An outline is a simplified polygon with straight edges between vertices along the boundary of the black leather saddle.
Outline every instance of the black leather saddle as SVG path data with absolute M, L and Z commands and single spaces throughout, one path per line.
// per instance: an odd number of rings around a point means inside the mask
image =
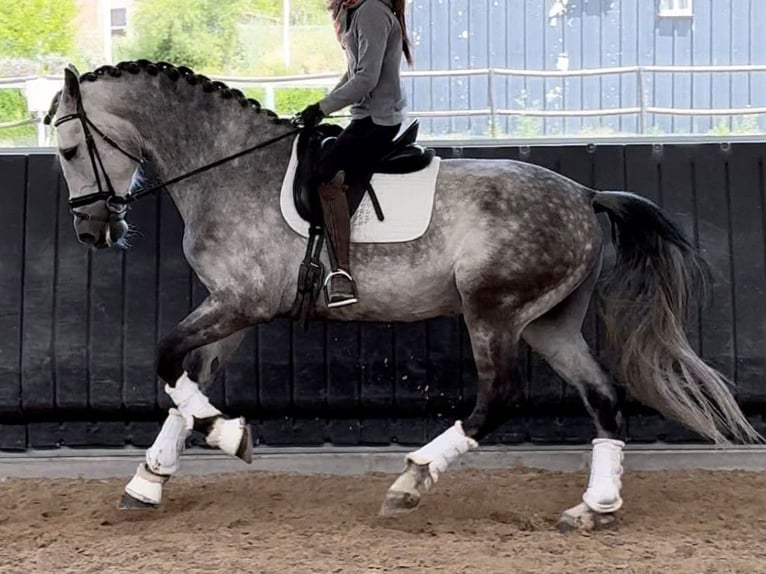
M 305 130 L 300 134 L 297 149 L 298 164 L 293 185 L 294 201 L 298 214 L 312 226 L 322 226 L 322 214 L 317 192 L 315 188 L 315 171 L 324 154 L 331 149 L 342 129 L 339 125 L 322 124 L 311 130 Z M 403 133 L 392 142 L 390 150 L 383 157 L 367 180 L 351 187 L 348 191 L 350 214 L 354 214 L 365 194 L 369 192 L 378 217 L 382 221 L 383 215 L 370 181 L 375 173 L 403 174 L 419 171 L 429 166 L 435 154 L 433 149 L 423 147 L 415 143 L 418 135 L 419 121 L 415 119 Z
M 298 213 L 309 225 L 309 237 L 304 258 L 299 268 L 298 287 L 293 313 L 302 320 L 306 329 L 310 318 L 315 313 L 315 304 L 320 292 L 324 275 L 324 267 L 320 260 L 324 240 L 322 211 L 316 187 L 316 170 L 325 153 L 331 149 L 342 130 L 338 125 L 322 124 L 310 130 L 303 130 L 299 136 L 297 147 L 298 162 L 293 186 L 294 202 Z M 373 172 L 363 182 L 353 182 L 348 191 L 350 215 L 354 214 L 365 194 L 369 194 L 379 220 L 384 221 L 384 215 L 370 182 L 375 173 L 385 173 L 404 174 L 418 171 L 429 166 L 435 155 L 434 150 L 416 144 L 419 126 L 417 119 L 397 138 L 393 141 L 390 148 L 377 165 Z

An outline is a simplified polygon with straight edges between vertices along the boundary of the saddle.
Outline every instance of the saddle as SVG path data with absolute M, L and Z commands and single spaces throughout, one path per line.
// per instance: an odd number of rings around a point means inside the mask
M 342 129 L 339 125 L 322 124 L 311 130 L 304 130 L 299 136 L 297 147 L 297 156 L 298 162 L 293 187 L 295 206 L 298 214 L 312 226 L 323 227 L 322 213 L 317 191 L 314 187 L 316 169 L 326 153 L 331 149 Z M 416 144 L 419 128 L 419 120 L 415 120 L 392 142 L 391 147 L 364 181 L 352 183 L 348 191 L 350 216 L 354 215 L 365 194 L 369 193 L 379 219 L 383 221 L 384 217 L 370 182 L 375 173 L 396 174 L 404 174 L 416 172 L 429 166 L 435 154 L 434 150 Z
M 297 164 L 293 185 L 293 194 L 296 211 L 309 225 L 309 236 L 305 256 L 300 266 L 296 302 L 297 314 L 304 323 L 304 328 L 308 327 L 308 321 L 320 292 L 325 269 L 319 260 L 324 240 L 322 211 L 315 184 L 315 172 L 324 155 L 331 149 L 342 129 L 339 125 L 322 124 L 310 130 L 303 130 L 299 136 L 296 148 Z M 397 174 L 412 173 L 427 168 L 435 157 L 435 151 L 416 144 L 420 123 L 416 119 L 393 141 L 389 150 L 378 163 L 373 172 L 360 182 L 353 182 L 348 190 L 349 210 L 352 217 L 368 192 L 379 221 L 384 221 L 384 215 L 371 184 L 374 173 Z

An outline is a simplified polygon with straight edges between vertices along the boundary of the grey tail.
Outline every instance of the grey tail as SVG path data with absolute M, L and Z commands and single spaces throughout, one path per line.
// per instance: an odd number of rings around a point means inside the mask
M 608 352 L 613 361 L 616 374 L 635 399 L 718 444 L 725 444 L 732 440 L 740 442 L 763 442 L 763 438 L 749 423 L 739 407 L 730 389 L 730 382 L 720 373 L 708 365 L 695 352 L 683 331 L 691 309 L 695 308 L 704 295 L 710 274 L 708 264 L 675 223 L 652 202 L 634 194 L 621 192 L 595 192 L 593 202 L 595 212 L 606 212 L 611 222 L 617 256 L 614 268 L 605 276 L 601 292 Z

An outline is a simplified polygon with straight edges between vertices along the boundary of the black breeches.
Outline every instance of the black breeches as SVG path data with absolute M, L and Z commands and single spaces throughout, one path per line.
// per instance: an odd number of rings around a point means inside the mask
M 361 180 L 366 180 L 373 172 L 375 167 L 389 149 L 394 138 L 398 132 L 401 125 L 389 126 L 382 126 L 375 124 L 369 117 L 359 120 L 353 120 L 338 137 L 334 145 L 320 160 L 318 172 L 318 184 L 329 182 L 335 176 L 338 171 L 344 171 L 346 175 L 345 181 L 347 185 L 353 185 Z

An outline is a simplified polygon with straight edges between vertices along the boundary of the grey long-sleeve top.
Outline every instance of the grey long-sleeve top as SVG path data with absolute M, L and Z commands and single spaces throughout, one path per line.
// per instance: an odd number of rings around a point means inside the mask
M 389 0 L 365 0 L 355 11 L 345 37 L 348 70 L 341 82 L 319 105 L 324 114 L 329 115 L 350 105 L 352 119 L 372 118 L 373 122 L 379 125 L 396 125 L 404 122 L 404 112 L 407 102 L 400 80 L 400 68 L 402 56 L 402 30 L 392 10 Z

